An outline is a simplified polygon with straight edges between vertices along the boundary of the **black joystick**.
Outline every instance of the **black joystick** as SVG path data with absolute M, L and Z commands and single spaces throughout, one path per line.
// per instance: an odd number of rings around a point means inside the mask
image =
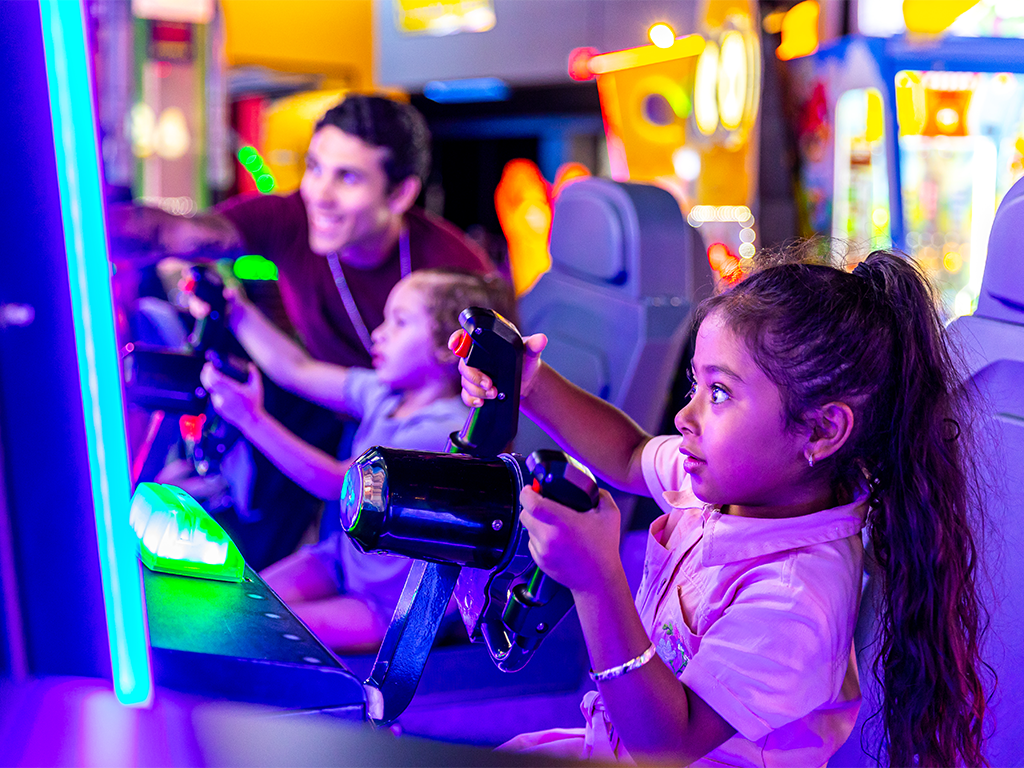
M 542 572 L 538 567 L 533 567 L 526 580 L 513 585 L 501 617 L 513 644 L 526 652 L 535 648 L 572 606 L 572 594 L 559 583 Z M 533 489 L 543 496 L 579 512 L 593 510 L 598 504 L 599 492 L 596 480 L 588 469 L 561 451 L 544 449 L 533 452 L 525 462 L 533 478 Z
M 519 383 L 521 378 L 523 353 L 525 348 L 522 338 L 515 326 L 499 314 L 487 308 L 469 307 L 460 314 L 459 320 L 465 334 L 454 354 L 466 359 L 467 364 L 482 371 L 490 378 L 498 392 L 497 397 L 474 409 L 461 431 L 451 435 L 453 452 L 464 453 L 479 457 L 494 457 L 505 451 L 517 432 L 519 412 Z

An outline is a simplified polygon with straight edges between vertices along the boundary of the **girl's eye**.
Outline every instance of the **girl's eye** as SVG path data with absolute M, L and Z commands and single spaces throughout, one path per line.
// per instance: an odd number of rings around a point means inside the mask
M 727 390 L 716 384 L 711 386 L 711 402 L 714 404 L 720 404 L 728 400 L 730 396 Z
M 696 395 L 697 386 L 696 382 L 691 382 L 691 386 L 687 395 L 687 399 L 691 399 Z

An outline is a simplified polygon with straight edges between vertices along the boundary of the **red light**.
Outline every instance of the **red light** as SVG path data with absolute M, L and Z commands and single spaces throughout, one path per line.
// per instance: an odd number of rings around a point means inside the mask
M 709 246 L 707 251 L 709 262 L 712 268 L 721 278 L 724 282 L 731 285 L 739 281 L 742 276 L 742 270 L 740 266 L 740 261 L 737 255 L 733 254 L 726 244 L 717 242 Z
M 182 437 L 186 442 L 198 443 L 201 438 L 203 428 L 206 418 L 205 414 L 196 415 L 182 415 L 179 420 L 179 426 Z
M 586 81 L 592 79 L 594 75 L 589 68 L 590 60 L 600 53 L 596 48 L 590 47 L 581 47 L 573 50 L 570 54 L 568 60 L 568 72 L 571 78 L 578 81 Z

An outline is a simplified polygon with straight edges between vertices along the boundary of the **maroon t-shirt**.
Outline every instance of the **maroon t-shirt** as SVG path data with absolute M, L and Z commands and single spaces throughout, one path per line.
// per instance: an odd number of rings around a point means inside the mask
M 261 255 L 275 263 L 279 274 L 278 284 L 285 311 L 307 350 L 316 359 L 347 366 L 370 367 L 371 361 L 347 313 L 326 257 L 313 253 L 309 247 L 306 211 L 299 192 L 287 196 L 257 195 L 235 198 L 219 205 L 217 210 L 232 222 L 240 232 L 248 252 Z M 405 215 L 412 269 L 445 268 L 485 273 L 493 271 L 493 266 L 484 252 L 449 223 L 420 209 L 412 209 Z M 390 291 L 402 276 L 398 244 L 378 268 L 365 270 L 342 264 L 343 273 L 366 328 L 371 331 L 383 321 L 383 309 Z

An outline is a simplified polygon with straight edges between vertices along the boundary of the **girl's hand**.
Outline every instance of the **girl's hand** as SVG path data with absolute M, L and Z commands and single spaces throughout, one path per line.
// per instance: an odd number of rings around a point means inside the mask
M 462 379 L 462 400 L 469 407 L 481 407 L 485 399 L 494 399 L 497 395 L 497 391 L 489 377 L 478 369 L 468 366 L 464 358 L 459 360 L 459 369 Z M 545 334 L 535 334 L 524 338 L 525 348 L 521 381 L 520 397 L 526 397 L 529 393 L 541 364 L 541 353 L 549 341 Z M 452 334 L 448 342 L 449 349 L 454 353 L 466 331 L 460 329 Z
M 203 368 L 200 376 L 201 382 L 210 394 L 213 407 L 225 420 L 245 432 L 247 427 L 259 420 L 263 413 L 263 390 L 261 376 L 255 364 L 249 362 L 249 376 L 246 383 L 240 383 L 218 371 L 209 361 Z
M 620 512 L 608 492 L 602 489 L 597 509 L 581 513 L 545 498 L 529 487 L 525 487 L 520 494 L 522 509 L 520 520 L 530 535 L 529 548 L 534 561 L 546 574 L 578 594 L 602 591 L 609 576 L 616 570 L 622 568 L 619 552 Z

